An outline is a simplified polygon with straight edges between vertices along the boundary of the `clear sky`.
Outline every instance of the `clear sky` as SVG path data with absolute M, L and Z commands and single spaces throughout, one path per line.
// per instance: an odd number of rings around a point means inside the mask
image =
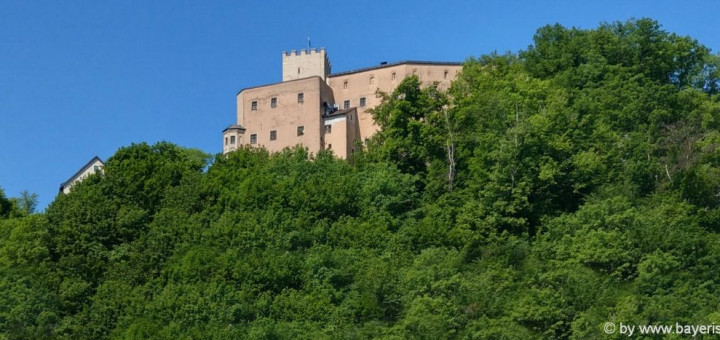
M 0 0 L 0 185 L 8 196 L 18 196 L 23 189 L 39 194 L 41 210 L 56 197 L 60 185 L 95 155 L 107 160 L 120 147 L 143 141 L 150 143 L 164 140 L 213 153 L 221 152 L 221 130 L 235 122 L 235 94 L 245 87 L 281 81 L 281 51 L 305 48 L 310 35 L 313 47 L 326 47 L 335 72 L 403 60 L 458 61 L 496 51 L 500 52 L 525 50 L 538 26 L 557 23 L 570 27 L 593 28 L 602 22 L 624 21 L 633 17 L 649 17 L 659 21 L 665 30 L 694 37 L 717 53 L 720 48 L 720 1 L 423 1 L 187 1 L 26 1 Z

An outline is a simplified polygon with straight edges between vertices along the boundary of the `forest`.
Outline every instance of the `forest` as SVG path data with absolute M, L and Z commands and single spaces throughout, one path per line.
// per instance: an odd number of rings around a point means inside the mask
M 372 113 L 381 130 L 347 161 L 325 151 L 313 155 L 300 146 L 273 154 L 258 148 L 242 148 L 223 157 L 165 142 L 124 146 L 106 161 L 104 174 L 92 175 L 67 194 L 59 194 L 43 212 L 34 212 L 32 194 L 13 199 L 0 191 L 0 339 L 620 339 L 628 336 L 603 332 L 604 323 L 720 325 L 720 56 L 690 37 L 673 34 L 651 19 L 635 19 L 584 29 L 550 25 L 538 29 L 530 46 L 518 53 L 492 54 L 468 59 L 450 90 L 443 92 L 410 76 L 392 93 L 378 93 L 384 100 Z

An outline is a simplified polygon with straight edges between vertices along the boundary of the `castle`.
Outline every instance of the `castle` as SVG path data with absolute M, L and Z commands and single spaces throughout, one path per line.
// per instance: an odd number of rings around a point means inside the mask
M 446 90 L 462 67 L 461 63 L 449 62 L 406 61 L 391 63 L 384 62 L 377 66 L 331 74 L 331 63 L 324 48 L 282 52 L 282 82 L 241 89 L 237 96 L 237 123 L 229 126 L 223 132 L 223 153 L 227 153 L 243 145 L 261 146 L 272 152 L 300 144 L 308 148 L 312 154 L 324 149 L 331 149 L 337 157 L 348 158 L 355 150 L 356 142 L 369 138 L 379 129 L 368 110 L 380 104 L 381 98 L 375 95 L 378 90 L 388 93 L 392 92 L 405 77 L 416 74 L 422 82 L 427 84 L 437 82 L 440 89 Z

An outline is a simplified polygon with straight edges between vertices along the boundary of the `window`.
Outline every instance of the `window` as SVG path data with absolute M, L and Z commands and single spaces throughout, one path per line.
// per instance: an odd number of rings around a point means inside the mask
M 250 144 L 257 144 L 257 134 L 251 134 L 250 137 Z
M 344 89 L 347 89 L 348 85 L 348 81 L 344 81 L 343 86 Z
M 96 165 L 94 167 L 94 171 L 95 173 L 99 173 L 100 171 L 100 166 Z
M 230 144 L 234 145 L 236 142 L 236 136 L 231 136 L 230 139 Z
M 444 72 L 444 79 L 447 79 L 448 73 L 449 73 L 446 69 Z
M 344 103 L 343 108 L 345 109 L 349 109 L 350 107 L 350 100 L 345 100 Z
M 361 97 L 359 102 L 359 106 L 362 107 L 366 106 L 366 99 L 365 97 Z
M 304 101 L 304 93 L 298 93 L 297 100 L 298 103 L 303 103 Z
M 228 145 L 228 139 L 229 138 L 225 137 L 225 145 Z
M 394 71 L 391 75 L 391 79 L 394 80 L 396 79 L 396 74 Z
M 304 134 L 304 126 L 298 126 L 297 129 L 297 136 L 303 136 Z
M 251 106 L 251 110 L 257 110 L 257 101 L 252 101 Z
M 277 108 L 277 99 L 278 98 L 275 97 L 271 98 L 271 107 L 275 108 L 276 106 Z
M 277 132 L 276 130 L 272 130 L 271 132 L 270 130 L 270 140 L 273 141 L 277 139 Z
M 325 134 L 330 134 L 331 132 L 331 125 L 327 124 L 329 125 L 326 125 L 324 126 Z
M 370 84 L 374 84 L 375 79 L 374 76 L 371 76 L 369 82 Z
M 332 144 L 328 144 L 328 149 L 331 149 L 332 148 Z
M 301 70 L 299 66 L 297 70 L 298 75 L 299 75 Z

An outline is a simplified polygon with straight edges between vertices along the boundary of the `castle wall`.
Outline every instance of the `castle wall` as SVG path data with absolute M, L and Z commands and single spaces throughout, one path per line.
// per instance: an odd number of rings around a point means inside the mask
M 422 84 L 430 84 L 434 82 L 439 82 L 439 88 L 444 90 L 448 88 L 462 67 L 461 65 L 447 64 L 442 65 L 428 64 L 413 64 L 409 63 L 377 68 L 359 72 L 331 75 L 327 80 L 335 95 L 336 103 L 343 109 L 345 101 L 349 101 L 349 107 L 358 107 L 359 127 L 359 139 L 364 140 L 369 138 L 379 129 L 368 110 L 380 104 L 382 99 L 375 94 L 377 90 L 388 93 L 392 92 L 405 77 L 417 74 Z M 365 98 L 365 105 L 361 107 L 361 98 Z
M 329 116 L 324 117 L 323 122 L 323 128 L 325 148 L 331 150 L 337 157 L 347 159 L 354 153 L 354 143 L 357 136 L 357 111 L 354 107 L 350 109 L 340 111 Z
M 321 96 L 327 96 L 328 89 L 324 88 L 328 86 L 318 77 L 303 79 L 243 90 L 238 95 L 238 117 L 242 116 L 243 125 L 246 130 L 244 134 L 244 142 L 253 146 L 264 147 L 270 151 L 279 151 L 286 147 L 292 147 L 298 144 L 308 147 L 310 152 L 318 152 L 321 148 Z M 271 140 L 271 131 L 275 131 L 276 140 Z M 302 102 L 298 102 L 298 96 L 301 92 L 303 96 Z M 298 128 L 303 127 L 300 136 Z M 257 102 L 254 110 L 252 102 Z M 275 107 L 273 107 L 273 98 L 275 98 Z M 253 134 L 255 139 L 253 144 Z

